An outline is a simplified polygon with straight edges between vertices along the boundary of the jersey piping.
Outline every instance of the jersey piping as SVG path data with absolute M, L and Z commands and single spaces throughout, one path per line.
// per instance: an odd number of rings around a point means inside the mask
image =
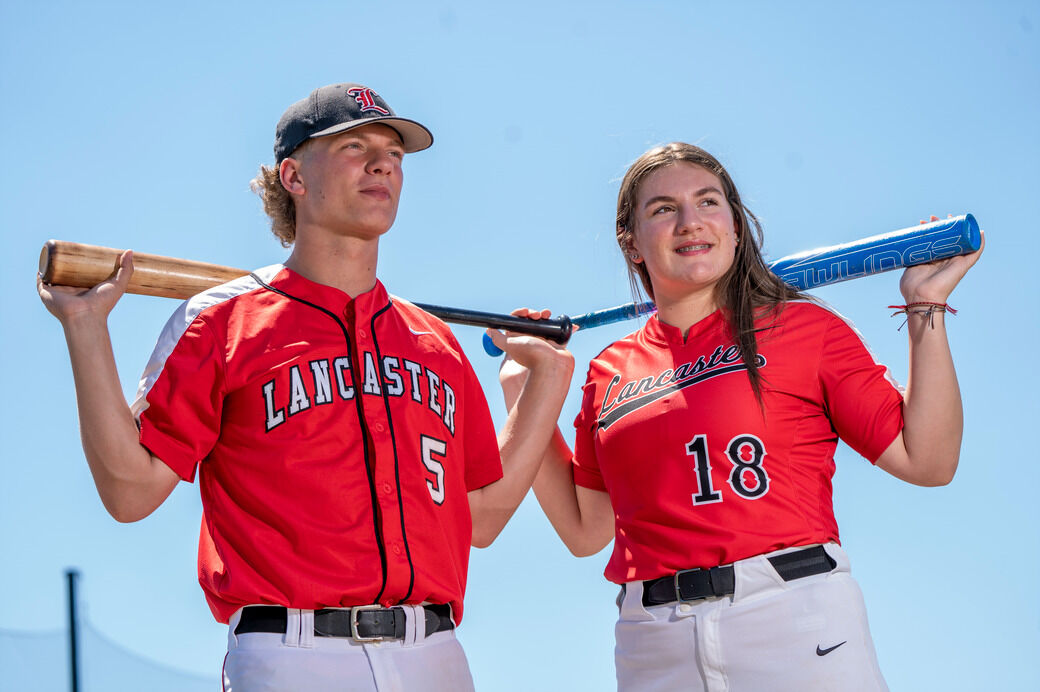
M 156 351 L 142 374 L 135 400 L 130 408 L 136 420 L 148 408 L 147 395 L 161 374 L 166 363 L 180 339 L 198 316 L 205 311 L 227 301 L 258 289 L 266 285 L 261 276 L 272 277 L 282 269 L 282 265 L 276 264 L 259 269 L 249 274 L 208 290 L 184 301 L 177 310 L 177 329 L 169 334 L 169 338 L 161 346 L 157 346 Z
M 358 422 L 361 429 L 365 463 L 371 499 L 376 543 L 379 551 L 382 573 L 382 584 L 375 601 L 380 601 L 386 588 L 388 574 L 386 549 L 382 536 L 382 514 L 378 505 L 377 494 L 369 440 L 370 435 L 362 401 L 363 395 L 354 396 L 358 417 Z M 333 319 L 342 330 L 347 347 L 347 353 L 355 372 L 360 372 L 360 362 L 356 357 L 357 350 L 348 330 L 339 317 L 327 309 L 267 284 L 254 275 L 250 275 L 265 289 L 318 310 Z M 408 558 L 409 568 L 414 578 L 414 566 L 409 553 Z M 395 468 L 397 463 L 396 443 L 395 445 Z M 389 302 L 379 313 L 389 308 Z M 398 480 L 398 491 L 399 497 L 401 490 Z M 385 394 L 385 387 L 381 391 Z
M 828 303 L 819 299 L 805 300 L 790 301 L 791 303 L 816 305 L 826 310 L 844 322 L 855 334 L 859 339 L 863 347 L 872 359 L 876 365 L 884 368 L 884 378 L 901 394 L 905 392 L 905 388 L 895 377 L 888 366 L 881 362 L 863 335 L 853 322 Z
M 472 532 L 467 493 L 502 477 L 491 414 L 473 370 L 447 325 L 387 291 L 380 282 L 358 297 L 309 280 L 279 264 L 203 292 L 178 307 L 163 330 L 145 372 L 140 401 L 135 400 L 141 443 L 188 482 L 199 481 L 203 504 L 198 566 L 200 583 L 217 621 L 226 622 L 242 604 L 273 604 L 293 608 L 343 607 L 366 604 L 449 603 L 456 621 L 461 620 Z
M 400 476 L 400 469 L 398 449 L 395 429 L 391 413 L 391 409 L 386 386 L 381 386 L 380 391 L 389 424 L 389 432 L 394 458 L 394 466 L 395 480 L 398 496 L 403 497 Z M 406 594 L 402 600 L 406 600 L 410 597 L 414 587 L 415 571 L 405 526 L 404 509 L 404 503 L 399 501 L 398 506 L 402 538 L 409 567 L 409 584 Z M 383 363 L 382 353 L 379 347 L 375 323 L 377 318 L 384 314 L 391 306 L 392 302 L 389 303 L 373 315 L 370 322 L 370 331 L 378 362 Z M 375 487 L 373 482 L 373 494 L 375 491 Z M 385 574 L 384 576 L 384 589 L 385 587 Z

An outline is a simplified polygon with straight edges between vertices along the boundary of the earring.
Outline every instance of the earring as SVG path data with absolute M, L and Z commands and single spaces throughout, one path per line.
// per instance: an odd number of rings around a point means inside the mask
M 630 254 L 630 259 L 633 261 L 640 259 L 640 255 L 634 252 Z

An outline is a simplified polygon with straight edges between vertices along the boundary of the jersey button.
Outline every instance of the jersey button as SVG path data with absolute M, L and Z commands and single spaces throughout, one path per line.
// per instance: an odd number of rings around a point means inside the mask
M 361 328 L 358 332 L 359 336 L 363 338 L 367 338 L 367 334 L 365 330 Z
M 679 606 L 679 610 L 682 612 L 689 612 L 692 610 L 692 606 L 690 604 L 684 603 Z
M 375 424 L 375 429 L 379 432 L 384 432 L 385 428 L 383 424 L 379 423 Z
M 394 545 L 393 547 L 393 551 L 396 555 L 400 555 L 402 551 L 400 545 Z
M 392 487 L 390 483 L 384 480 L 383 485 L 383 489 L 385 493 L 390 494 L 392 491 Z

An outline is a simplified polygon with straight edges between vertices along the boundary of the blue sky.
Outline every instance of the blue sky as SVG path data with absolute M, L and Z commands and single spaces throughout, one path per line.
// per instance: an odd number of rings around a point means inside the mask
M 769 258 L 908 226 L 929 214 L 974 213 L 987 233 L 987 252 L 950 299 L 961 312 L 948 323 L 967 414 L 960 470 L 951 486 L 934 490 L 907 486 L 839 447 L 834 503 L 843 540 L 865 595 L 880 662 L 893 690 L 1037 689 L 1040 675 L 1033 661 L 1040 642 L 1038 466 L 1028 432 L 1035 425 L 1037 376 L 1030 360 L 1038 332 L 1032 275 L 1040 244 L 1031 203 L 1040 184 L 1040 6 L 1035 1 L 990 3 L 530 2 L 507 7 L 467 2 L 335 3 L 0 3 L 0 123 L 7 163 L 0 172 L 3 238 L 0 353 L 6 366 L 0 408 L 5 476 L 0 485 L 0 630 L 48 631 L 64 626 L 62 570 L 77 565 L 86 615 L 100 634 L 143 657 L 217 679 L 226 631 L 212 620 L 194 576 L 200 505 L 197 488 L 183 483 L 154 515 L 134 525 L 117 525 L 100 505 L 80 449 L 71 375 L 61 329 L 38 302 L 33 282 L 39 248 L 52 237 L 252 268 L 284 259 L 247 182 L 271 156 L 274 125 L 285 107 L 321 84 L 356 80 L 377 89 L 402 116 L 418 118 L 435 133 L 433 149 L 409 157 L 399 218 L 381 247 L 380 274 L 392 293 L 421 302 L 505 312 L 522 304 L 574 315 L 631 299 L 612 231 L 617 185 L 628 163 L 652 145 L 678 139 L 700 144 L 723 160 L 764 227 Z M 530 497 L 492 548 L 473 552 L 463 639 L 479 689 L 612 689 L 614 590 L 601 576 L 609 552 L 581 560 L 569 556 Z M 884 307 L 899 300 L 896 273 L 820 289 L 815 293 L 852 319 L 900 380 L 906 381 L 906 337 Z M 174 302 L 130 295 L 110 318 L 116 359 L 128 398 Z M 562 419 L 568 436 L 586 363 L 607 343 L 639 326 L 634 322 L 581 333 L 571 342 L 579 370 Z M 457 328 L 500 423 L 504 419 L 494 360 L 482 355 L 479 329 Z

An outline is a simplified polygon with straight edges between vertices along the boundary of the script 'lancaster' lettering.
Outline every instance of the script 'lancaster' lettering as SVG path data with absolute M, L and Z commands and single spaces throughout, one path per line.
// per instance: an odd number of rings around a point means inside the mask
M 598 428 L 605 429 L 625 416 L 670 394 L 715 377 L 748 369 L 735 344 L 727 347 L 717 346 L 707 359 L 703 354 L 696 361 L 684 363 L 673 369 L 669 368 L 657 374 L 629 381 L 616 390 L 621 381 L 621 375 L 615 374 L 605 389 L 598 420 Z M 756 354 L 756 361 L 759 368 L 766 366 L 766 359 L 760 354 Z
M 438 417 L 451 435 L 455 435 L 456 398 L 454 388 L 434 371 L 420 363 L 390 355 L 383 356 L 378 369 L 372 352 L 364 352 L 361 367 L 363 371 L 357 379 L 352 376 L 350 358 L 346 355 L 294 364 L 279 371 L 276 377 L 268 380 L 261 385 L 265 414 L 265 431 L 270 432 L 292 418 L 316 407 L 354 400 L 357 395 L 356 384 L 364 395 L 399 397 L 407 396 L 414 405 L 425 406 Z

